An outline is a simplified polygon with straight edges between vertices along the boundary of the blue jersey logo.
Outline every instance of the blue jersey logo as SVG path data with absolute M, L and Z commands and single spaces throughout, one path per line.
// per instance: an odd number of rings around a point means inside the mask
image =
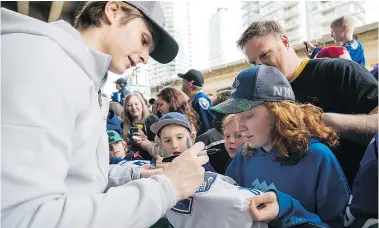
M 196 193 L 205 192 L 209 190 L 212 184 L 213 184 L 217 177 L 217 174 L 213 173 L 205 173 L 204 176 L 204 180 L 200 187 L 199 188 L 196 192 Z
M 258 189 L 259 190 L 263 192 L 267 192 L 269 190 L 274 189 L 272 190 L 277 190 L 274 184 L 272 182 L 269 186 L 264 180 L 261 184 L 258 178 L 252 183 L 252 188 Z

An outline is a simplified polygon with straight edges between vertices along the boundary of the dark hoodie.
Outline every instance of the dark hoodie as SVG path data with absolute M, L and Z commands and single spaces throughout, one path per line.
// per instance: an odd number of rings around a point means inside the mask
M 206 149 L 217 149 L 218 151 L 217 153 L 208 155 L 210 164 L 211 164 L 217 173 L 221 174 L 225 174 L 226 167 L 230 159 L 229 155 L 225 147 L 224 142 L 224 137 L 222 133 L 221 127 L 221 123 L 223 118 L 223 116 L 215 116 L 217 117 L 213 119 L 212 124 L 212 128 L 207 131 L 198 137 L 196 141 L 198 142 L 200 141 L 204 143 Z

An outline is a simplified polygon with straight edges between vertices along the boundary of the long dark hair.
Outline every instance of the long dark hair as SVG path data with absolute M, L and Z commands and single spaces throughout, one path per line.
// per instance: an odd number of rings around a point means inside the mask
M 182 114 L 186 116 L 192 126 L 198 131 L 200 128 L 199 116 L 198 115 L 192 108 L 190 104 L 187 100 L 184 94 L 180 91 L 172 87 L 166 87 L 157 94 L 157 96 L 169 104 L 169 112 L 177 112 Z

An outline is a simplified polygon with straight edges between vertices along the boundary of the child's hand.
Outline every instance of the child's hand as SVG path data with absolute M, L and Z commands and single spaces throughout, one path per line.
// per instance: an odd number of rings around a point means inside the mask
M 156 163 L 156 167 L 159 168 L 166 169 L 170 163 L 166 162 L 163 162 L 163 158 L 159 155 L 157 155 Z
M 279 213 L 279 208 L 278 199 L 276 193 L 272 191 L 268 191 L 268 192 L 256 196 L 250 199 L 250 213 L 254 221 L 265 222 L 269 222 L 275 219 Z

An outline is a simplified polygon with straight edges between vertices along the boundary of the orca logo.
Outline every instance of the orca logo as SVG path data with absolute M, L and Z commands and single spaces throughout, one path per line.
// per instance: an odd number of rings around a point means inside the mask
M 216 179 L 217 178 L 217 174 L 211 173 L 205 173 L 204 177 L 204 181 L 203 182 L 200 186 L 196 192 L 197 193 L 201 192 L 205 192 L 208 191 Z
M 231 94 L 234 94 L 237 90 L 237 89 L 240 84 L 239 80 L 237 79 L 236 78 L 232 85 L 232 89 Z
M 208 110 L 208 109 L 210 105 L 207 99 L 202 97 L 200 99 L 199 97 L 199 101 L 198 99 L 200 105 L 204 110 Z

